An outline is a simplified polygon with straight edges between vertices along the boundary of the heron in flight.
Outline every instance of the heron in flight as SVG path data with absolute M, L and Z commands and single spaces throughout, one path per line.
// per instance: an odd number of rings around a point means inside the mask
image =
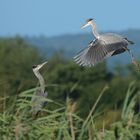
M 138 65 L 135 60 L 132 53 L 128 48 L 127 46 L 134 43 L 126 38 L 121 36 L 117 34 L 111 33 L 99 34 L 96 29 L 96 25 L 93 19 L 88 19 L 84 25 L 83 24 L 82 29 L 88 27 L 86 26 L 91 26 L 92 28 L 93 35 L 95 36 L 95 39 L 91 41 L 87 47 L 79 52 L 74 58 L 75 62 L 82 66 L 93 66 L 97 63 L 102 61 L 103 60 L 108 57 L 122 53 L 126 51 L 128 51 L 131 57 L 132 63 L 136 65 Z
M 40 111 L 45 104 L 44 98 L 46 98 L 48 94 L 45 90 L 45 83 L 44 79 L 40 73 L 39 71 L 47 62 L 47 61 L 43 63 L 38 65 L 34 65 L 32 68 L 35 75 L 38 79 L 39 80 L 40 88 L 36 90 L 35 94 L 33 95 L 35 96 L 33 96 L 31 101 L 33 105 L 32 106 L 32 111 L 31 109 L 32 114 L 36 116 Z

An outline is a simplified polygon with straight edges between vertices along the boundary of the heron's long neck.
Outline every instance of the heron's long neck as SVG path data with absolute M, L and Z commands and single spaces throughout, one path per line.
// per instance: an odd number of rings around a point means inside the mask
M 96 29 L 96 25 L 93 21 L 91 25 L 92 27 L 92 31 L 94 35 L 98 40 L 99 38 L 99 34 Z
M 34 72 L 34 73 L 38 79 L 40 84 L 41 89 L 44 91 L 45 91 L 45 83 L 44 79 L 40 73 L 38 72 L 40 71 L 38 71 Z

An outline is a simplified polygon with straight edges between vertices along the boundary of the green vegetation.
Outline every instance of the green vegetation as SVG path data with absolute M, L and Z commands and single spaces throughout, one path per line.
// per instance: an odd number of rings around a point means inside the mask
M 50 104 L 54 104 L 58 108 L 50 111 L 47 107 L 41 110 L 43 114 L 36 118 L 31 117 L 30 108 L 32 106 L 31 101 L 26 99 L 33 96 L 31 95 L 35 89 L 27 91 L 20 93 L 19 97 L 15 101 L 10 109 L 6 110 L 0 114 L 0 124 L 1 126 L 0 131 L 0 135 L 2 140 L 24 140 L 28 139 L 33 140 L 37 139 L 42 140 L 87 140 L 87 139 L 92 140 L 114 140 L 118 139 L 123 140 L 140 140 L 140 114 L 138 111 L 137 114 L 134 110 L 138 102 L 140 95 L 140 91 L 134 94 L 135 88 L 134 83 L 132 83 L 129 88 L 125 99 L 121 115 L 121 119 L 115 123 L 111 124 L 109 129 L 106 129 L 103 122 L 102 127 L 98 128 L 99 116 L 100 118 L 101 114 L 97 109 L 97 103 L 99 106 L 99 101 L 104 93 L 108 91 L 106 86 L 99 95 L 98 99 L 97 99 L 87 117 L 84 119 L 77 115 L 74 111 L 76 106 L 76 102 L 71 100 L 72 99 L 67 98 L 65 106 L 63 105 L 51 100 L 47 100 L 48 102 L 48 107 Z M 106 120 L 102 118 L 105 123 Z M 3 99 L 4 101 L 7 99 Z M 112 113 L 109 114 L 112 115 Z
M 31 88 L 35 83 L 35 78 L 33 81 L 34 76 L 32 72 L 32 65 L 41 61 L 41 55 L 40 57 L 36 49 L 32 47 L 28 44 L 23 41 L 23 39 L 17 36 L 16 38 L 0 39 L 0 77 L 1 75 L 0 82 L 1 87 L 0 90 L 0 96 L 3 96 L 3 94 L 12 95 L 12 94 L 15 95 L 19 92 L 28 88 Z
M 38 82 L 32 71 L 32 64 L 38 64 L 46 60 L 46 57 L 40 55 L 37 49 L 30 44 L 26 43 L 21 37 L 18 36 L 14 38 L 0 38 L 0 60 L 1 64 L 0 71 L 0 124 L 0 140 L 24 140 L 28 139 L 33 140 L 37 139 L 44 140 L 85 140 L 89 139 L 100 140 L 104 139 L 107 140 L 113 140 L 118 139 L 123 140 L 140 139 L 140 116 L 139 112 L 140 108 L 140 72 L 138 68 L 132 65 L 121 66 L 117 64 L 115 71 L 109 71 L 105 61 L 99 64 L 95 67 L 89 68 L 80 67 L 70 60 L 65 58 L 61 53 L 54 54 L 53 57 L 49 58 L 48 63 L 41 71 L 46 81 L 46 89 L 48 92 L 48 99 L 45 99 L 48 103 L 46 107 L 42 109 L 41 113 L 36 118 L 32 116 L 30 110 L 32 105 L 31 98 L 37 86 Z

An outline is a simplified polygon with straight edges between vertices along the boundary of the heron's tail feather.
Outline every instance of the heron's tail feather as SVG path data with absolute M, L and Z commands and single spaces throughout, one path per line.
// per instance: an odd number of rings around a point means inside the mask
M 126 38 L 124 39 L 126 40 L 131 44 L 135 44 L 133 41 L 129 40 Z
M 129 43 L 132 44 L 136 44 L 132 41 L 128 40 Z

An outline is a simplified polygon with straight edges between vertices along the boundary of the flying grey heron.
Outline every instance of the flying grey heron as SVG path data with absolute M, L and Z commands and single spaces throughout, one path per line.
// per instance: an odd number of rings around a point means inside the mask
M 95 39 L 91 41 L 87 47 L 79 52 L 74 58 L 75 62 L 82 66 L 93 66 L 97 63 L 101 61 L 110 56 L 116 55 L 122 53 L 126 51 L 128 51 L 131 57 L 132 63 L 136 65 L 138 65 L 134 59 L 133 55 L 129 49 L 126 47 L 130 44 L 134 44 L 134 43 L 126 38 L 121 36 L 117 34 L 111 33 L 99 34 L 96 29 L 96 25 L 93 19 L 88 19 L 86 23 L 82 26 L 82 29 L 88 27 L 86 26 L 91 26 L 92 28 L 93 35 L 95 36 Z
M 45 90 L 45 83 L 44 79 L 40 73 L 39 71 L 47 62 L 47 61 L 43 63 L 38 65 L 35 65 L 31 68 L 33 68 L 33 71 L 35 75 L 38 79 L 40 84 L 40 88 L 36 90 L 36 91 L 33 97 L 32 98 L 31 103 L 32 101 L 32 109 L 31 111 L 33 115 L 37 115 L 45 104 L 44 98 L 46 98 L 48 94 Z

